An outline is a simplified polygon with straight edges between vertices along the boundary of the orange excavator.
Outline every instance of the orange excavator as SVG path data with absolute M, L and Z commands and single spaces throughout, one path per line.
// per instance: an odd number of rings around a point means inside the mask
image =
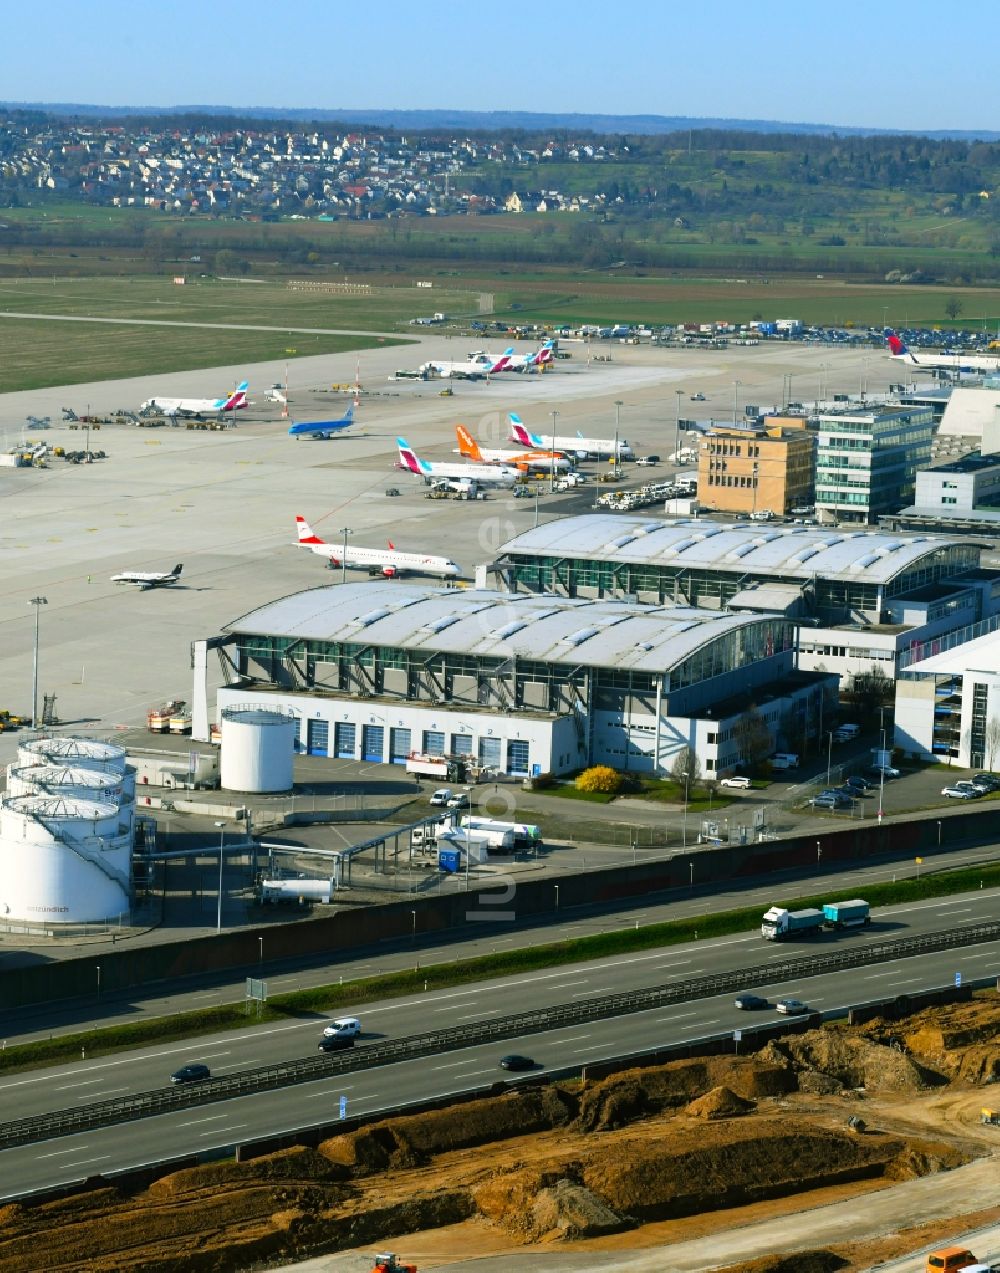
M 417 1273 L 417 1265 L 400 1262 L 393 1253 L 382 1253 L 375 1256 L 371 1273 Z

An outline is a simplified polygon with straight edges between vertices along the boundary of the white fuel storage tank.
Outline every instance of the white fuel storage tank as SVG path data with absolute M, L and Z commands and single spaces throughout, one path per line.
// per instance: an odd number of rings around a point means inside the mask
M 225 708 L 222 713 L 220 772 L 222 788 L 236 792 L 259 793 L 288 791 L 292 788 L 294 745 L 299 726 L 297 717 L 279 710 L 248 705 Z
M 14 765 L 8 767 L 6 794 L 8 798 L 34 794 L 47 794 L 102 802 L 121 803 L 127 799 L 124 784 L 124 775 L 111 771 L 55 764 L 38 764 L 25 767 Z
M 127 764 L 126 750 L 116 744 L 96 740 L 56 736 L 36 739 L 19 745 L 16 763 L 8 767 L 8 775 L 16 768 L 50 765 L 92 770 L 121 776 L 125 796 L 133 800 L 135 793 L 135 769 Z
M 55 923 L 103 921 L 129 911 L 131 828 L 123 820 L 115 802 L 44 795 L 7 796 L 0 807 L 0 919 Z

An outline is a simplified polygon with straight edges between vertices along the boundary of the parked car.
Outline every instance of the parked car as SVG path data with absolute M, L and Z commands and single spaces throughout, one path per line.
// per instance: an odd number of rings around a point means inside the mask
M 972 786 L 961 786 L 957 785 L 947 786 L 941 790 L 941 794 L 948 798 L 966 800 L 979 799 L 983 793 Z
M 749 993 L 739 994 L 734 1001 L 734 1005 L 737 1009 L 746 1010 L 758 1010 L 768 1008 L 770 1005 L 768 1000 L 764 997 Z
M 335 1019 L 326 1026 L 323 1033 L 325 1037 L 339 1036 L 348 1037 L 355 1037 L 361 1034 L 361 1021 L 357 1018 L 349 1017 Z
M 992 774 L 979 773 L 974 775 L 971 780 L 972 785 L 976 786 L 987 792 L 991 791 L 1000 790 L 1000 777 Z
M 736 775 L 722 778 L 719 785 L 723 787 L 744 790 L 750 789 L 752 785 L 750 777 Z
M 806 1013 L 810 1010 L 807 1004 L 796 998 L 789 997 L 780 999 L 777 1001 L 775 1006 L 778 1013 L 785 1015 L 796 1015 Z
M 468 792 L 461 792 L 453 794 L 447 801 L 446 807 L 454 809 L 463 809 L 469 806 L 470 800 Z
M 821 793 L 807 802 L 812 807 L 818 809 L 838 810 L 849 809 L 852 802 L 850 798 L 840 792 Z
M 888 765 L 881 766 L 877 764 L 873 764 L 869 768 L 868 772 L 878 778 L 882 776 L 886 778 L 898 778 L 901 772 L 898 768 Z
M 658 456 L 645 456 L 636 458 L 636 467 L 653 467 L 657 465 L 659 458 Z
M 861 792 L 873 790 L 877 784 L 870 779 L 859 775 L 850 775 L 845 780 L 845 785 L 857 788 Z
M 201 1063 L 190 1063 L 175 1071 L 171 1076 L 171 1084 L 183 1084 L 208 1080 L 212 1077 L 209 1067 Z
M 340 1034 L 328 1035 L 324 1034 L 320 1040 L 318 1046 L 319 1050 L 326 1052 L 333 1052 L 352 1048 L 354 1044 L 354 1035 Z
M 534 1060 L 526 1055 L 516 1054 L 508 1054 L 501 1057 L 499 1064 L 502 1069 L 510 1071 L 525 1071 L 534 1069 L 536 1064 Z
M 434 791 L 430 798 L 429 803 L 433 806 L 445 806 L 452 797 L 453 793 L 450 788 L 441 788 Z
M 703 393 L 699 392 L 690 396 L 690 401 L 694 401 L 701 402 L 706 401 L 706 397 Z

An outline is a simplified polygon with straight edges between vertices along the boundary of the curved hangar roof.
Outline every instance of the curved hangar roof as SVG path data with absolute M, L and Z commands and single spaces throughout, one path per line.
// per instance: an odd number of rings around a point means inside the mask
M 505 543 L 497 560 L 516 555 L 617 562 L 643 565 L 766 574 L 800 578 L 821 577 L 883 584 L 924 557 L 961 546 L 957 538 L 922 535 L 903 537 L 884 532 L 787 525 L 715 522 L 705 519 L 666 522 L 619 515 L 589 514 L 552 520 Z
M 727 613 L 679 607 L 637 606 L 618 601 L 597 601 L 477 590 L 443 589 L 384 581 L 323 587 L 301 592 L 268 604 L 227 625 L 228 633 L 459 653 L 494 658 L 518 657 L 560 664 L 626 668 L 654 672 L 669 670 L 714 640 L 735 631 L 775 622 L 777 617 Z

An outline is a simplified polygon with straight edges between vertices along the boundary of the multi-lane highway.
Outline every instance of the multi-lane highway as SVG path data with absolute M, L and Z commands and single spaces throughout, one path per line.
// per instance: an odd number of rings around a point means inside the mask
M 351 1115 L 478 1086 L 503 1076 L 496 1063 L 503 1050 L 525 1051 L 537 1058 L 541 1072 L 600 1058 L 778 1020 L 775 1012 L 741 1013 L 725 995 L 521 1037 L 515 1031 L 504 1041 L 346 1075 L 0 1152 L 0 1194 L 4 1195 L 159 1158 L 227 1145 L 279 1130 L 333 1119 L 344 1094 Z M 367 1037 L 398 1037 L 612 992 L 760 965 L 891 936 L 914 935 L 974 924 L 996 917 L 996 894 L 976 893 L 877 912 L 871 930 L 826 936 L 806 944 L 771 944 L 752 934 L 639 953 L 375 1004 L 359 1009 Z M 274 1024 L 199 1040 L 196 1044 L 166 1044 L 127 1054 L 13 1076 L 0 1083 L 0 1108 L 9 1119 L 162 1086 L 171 1071 L 187 1060 L 203 1060 L 219 1075 L 312 1053 L 318 1043 L 320 1020 Z M 805 999 L 814 1010 L 833 1014 L 847 1005 L 953 982 L 957 971 L 968 981 L 1000 973 L 1000 947 L 992 943 L 771 985 L 765 975 L 758 989 L 773 999 L 784 992 Z

